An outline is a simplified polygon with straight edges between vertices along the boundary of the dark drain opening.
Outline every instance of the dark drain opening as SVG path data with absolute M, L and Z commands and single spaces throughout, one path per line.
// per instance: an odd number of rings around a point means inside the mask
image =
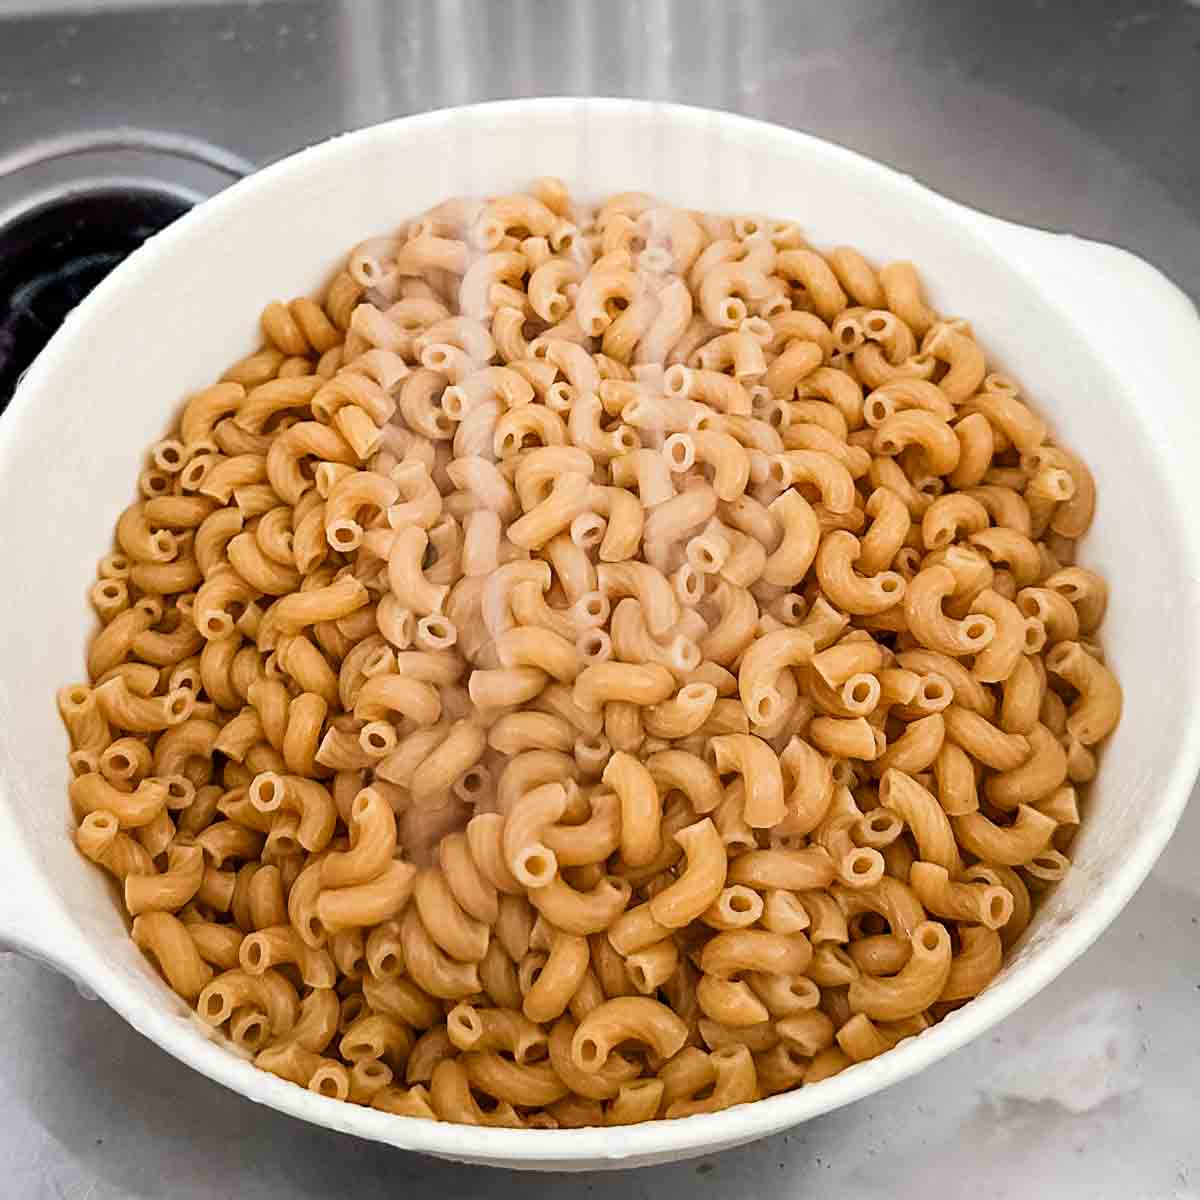
M 0 229 L 0 413 L 8 405 L 18 380 L 70 312 L 109 272 L 148 238 L 187 211 L 191 204 L 177 195 L 147 189 L 110 187 L 63 195 L 25 211 Z

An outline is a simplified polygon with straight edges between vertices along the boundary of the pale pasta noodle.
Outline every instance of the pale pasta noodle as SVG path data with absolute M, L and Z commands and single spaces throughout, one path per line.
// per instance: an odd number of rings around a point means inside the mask
M 1032 918 L 1036 900 L 1068 871 L 1100 745 L 1121 718 L 1121 687 L 1097 640 L 1108 587 L 1074 556 L 1098 503 L 1095 481 L 1005 377 L 991 373 L 966 321 L 938 317 L 911 263 L 872 264 L 849 246 L 820 253 L 791 222 L 684 212 L 632 191 L 591 210 L 548 177 L 523 194 L 445 201 L 393 235 L 359 243 L 322 298 L 271 302 L 261 316 L 265 346 L 188 399 L 176 430 L 155 445 L 89 595 L 100 624 L 87 652 L 87 682 L 60 689 L 79 851 L 118 880 L 135 941 L 203 1020 L 264 1069 L 321 1095 L 407 1117 L 541 1130 L 686 1118 L 816 1082 L 916 1035 L 987 987 Z

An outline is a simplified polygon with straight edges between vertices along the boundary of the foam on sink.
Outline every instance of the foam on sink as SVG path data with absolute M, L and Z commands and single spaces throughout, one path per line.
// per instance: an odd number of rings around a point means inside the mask
M 1139 1060 L 1141 1052 L 1135 996 L 1121 989 L 1105 989 L 1066 1010 L 1052 1024 L 1003 1047 L 1008 1057 L 983 1088 L 983 1097 L 999 1107 L 1014 1103 L 1052 1103 L 1071 1113 L 1083 1113 L 1140 1088 Z

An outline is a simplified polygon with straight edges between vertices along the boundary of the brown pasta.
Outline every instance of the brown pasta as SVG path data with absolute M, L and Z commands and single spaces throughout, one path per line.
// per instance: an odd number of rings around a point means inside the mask
M 134 938 L 177 992 L 263 1069 L 320 1094 L 402 1116 L 543 1129 L 688 1117 L 812 1083 L 894 1047 L 988 985 L 1046 889 L 1063 876 L 1100 744 L 1120 718 L 1120 687 L 1096 640 L 1108 593 L 1098 574 L 1069 564 L 1096 508 L 1095 481 L 1002 376 L 991 374 L 966 322 L 938 317 L 909 262 L 874 265 L 846 246 L 822 255 L 790 223 L 682 212 L 636 192 L 578 209 L 561 180 L 537 180 L 528 194 L 445 202 L 392 235 L 357 245 L 322 297 L 271 302 L 260 318 L 265 346 L 188 400 L 176 429 L 156 444 L 89 596 L 101 623 L 87 654 L 88 682 L 60 689 L 79 851 L 120 880 Z

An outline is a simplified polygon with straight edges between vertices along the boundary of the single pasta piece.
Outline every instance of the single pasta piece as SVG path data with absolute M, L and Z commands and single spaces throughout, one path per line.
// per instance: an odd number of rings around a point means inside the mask
M 620 802 L 620 825 L 619 844 L 622 860 L 630 866 L 644 866 L 657 856 L 662 846 L 661 803 L 654 779 L 647 767 L 631 755 L 618 750 L 611 758 L 602 775 L 602 781 L 615 792 Z
M 742 779 L 745 791 L 743 814 L 747 824 L 754 828 L 769 828 L 781 822 L 786 814 L 782 775 L 778 758 L 768 744 L 760 738 L 747 734 L 731 734 L 713 738 L 708 745 L 717 770 L 722 774 L 735 773 Z
M 697 918 L 714 903 L 724 887 L 728 861 L 724 844 L 711 820 L 707 818 L 676 833 L 675 838 L 687 857 L 686 867 L 672 883 L 653 897 L 649 903 L 650 911 L 656 922 L 670 929 L 681 928 Z
M 940 995 L 948 977 L 952 959 L 950 939 L 945 927 L 936 922 L 928 921 L 918 926 L 911 935 L 912 954 L 907 964 L 895 975 L 888 978 L 859 975 L 849 984 L 848 1001 L 852 1012 L 860 1012 L 875 1020 L 894 1021 L 912 1017 L 928 1008 Z
M 571 1058 L 581 1070 L 595 1072 L 602 1069 L 614 1047 L 623 1042 L 633 1040 L 647 1045 L 662 1058 L 670 1058 L 681 1049 L 688 1035 L 687 1027 L 681 1019 L 661 1002 L 645 997 L 619 997 L 607 1001 L 591 1012 L 578 1026 L 571 1042 Z

